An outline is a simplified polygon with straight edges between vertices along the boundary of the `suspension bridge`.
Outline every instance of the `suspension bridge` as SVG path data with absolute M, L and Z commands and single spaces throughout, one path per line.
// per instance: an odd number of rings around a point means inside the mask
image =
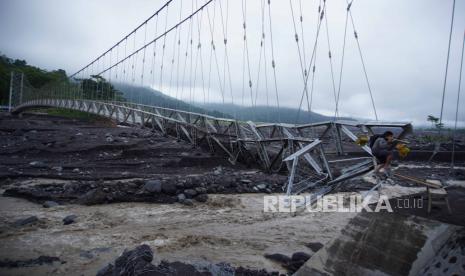
M 277 11 L 272 0 L 245 1 L 209 0 L 176 1 L 170 0 L 143 22 L 103 53 L 62 82 L 51 84 L 39 89 L 29 86 L 23 74 L 11 73 L 10 112 L 17 114 L 36 107 L 56 107 L 77 110 L 107 117 L 117 122 L 155 129 L 165 135 L 184 140 L 197 147 L 203 147 L 224 155 L 232 163 L 247 161 L 252 162 L 267 172 L 288 172 L 288 181 L 282 185 L 287 194 L 295 194 L 316 187 L 320 194 L 328 192 L 338 183 L 371 170 L 375 162 L 369 146 L 356 143 L 361 134 L 372 135 L 379 129 L 393 129 L 400 140 L 412 130 L 412 124 L 403 122 L 385 122 L 379 120 L 374 97 L 352 11 L 354 5 L 348 0 L 344 8 L 345 22 L 340 56 L 334 56 L 328 16 L 332 13 L 325 0 L 310 8 L 301 0 L 289 0 L 289 20 L 291 28 L 287 34 L 273 32 L 276 27 L 273 19 Z M 328 121 L 301 123 L 284 123 L 279 119 L 268 122 L 238 120 L 236 111 L 230 118 L 223 118 L 179 107 L 169 107 L 147 100 L 130 89 L 123 95 L 117 92 L 113 85 L 119 83 L 154 88 L 171 97 L 194 106 L 198 103 L 220 102 L 224 104 L 237 104 L 255 107 L 262 105 L 280 108 L 288 97 L 284 82 L 298 83 L 298 110 L 311 112 L 314 107 L 315 93 L 324 93 L 316 90 L 317 58 L 322 52 L 327 58 L 325 64 L 331 80 L 325 92 L 334 104 L 334 116 Z M 360 121 L 341 118 L 341 95 L 346 54 L 350 38 L 352 29 L 355 48 L 360 60 L 361 82 L 366 88 L 366 94 L 372 110 L 373 120 Z M 295 45 L 294 59 L 277 60 L 277 51 L 292 51 L 283 46 L 282 40 L 292 40 Z M 293 80 L 279 68 L 280 64 L 294 62 Z M 257 21 L 258 28 L 248 28 L 251 20 Z M 335 68 L 336 58 L 341 66 Z M 242 68 L 239 72 L 231 68 Z

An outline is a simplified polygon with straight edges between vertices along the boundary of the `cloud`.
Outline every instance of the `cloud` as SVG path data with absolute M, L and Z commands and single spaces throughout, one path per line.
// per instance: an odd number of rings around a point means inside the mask
M 246 23 L 247 28 L 248 56 L 244 54 L 242 1 L 215 0 L 208 8 L 159 41 L 142 52 L 106 73 L 106 77 L 136 83 L 159 88 L 168 87 L 166 93 L 176 95 L 174 87 L 194 87 L 194 100 L 203 101 L 203 90 L 207 91 L 207 101 L 222 101 L 240 103 L 276 104 L 268 12 L 262 22 L 262 6 L 263 0 L 247 1 Z M 429 114 L 439 115 L 446 59 L 452 1 L 416 0 L 407 1 L 397 0 L 357 0 L 351 8 L 379 117 L 384 120 L 424 122 Z M 72 74 L 106 50 L 159 8 L 165 1 L 142 0 L 129 2 L 122 0 L 93 1 L 89 0 L 64 1 L 56 0 L 3 0 L 0 4 L 0 51 L 10 57 L 25 59 L 31 64 L 50 69 L 61 68 Z M 296 43 L 289 1 L 271 1 L 271 11 L 274 59 L 276 63 L 276 83 L 281 106 L 298 107 L 304 87 L 299 56 L 309 64 L 312 53 L 317 27 L 317 1 L 292 0 L 301 50 L 300 55 Z M 353 30 L 349 23 L 341 87 L 340 109 L 342 115 L 373 118 L 373 112 Z M 169 8 L 118 47 L 98 63 L 84 71 L 83 75 L 99 72 L 157 36 L 167 28 L 186 16 L 206 0 L 181 1 L 174 0 Z M 326 25 L 322 26 L 317 46 L 315 79 L 312 94 L 310 80 L 308 90 L 312 97 L 312 109 L 329 114 L 334 113 L 334 94 L 328 52 Z M 465 16 L 465 2 L 457 1 L 444 113 L 444 121 L 449 124 L 454 120 L 459 74 L 460 54 Z M 336 91 L 338 86 L 342 52 L 346 5 L 344 0 L 327 1 L 327 16 Z M 464 126 L 464 94 L 460 101 L 459 119 Z M 228 42 L 228 64 L 225 59 L 223 39 L 226 35 Z M 265 31 L 265 45 L 260 47 L 262 26 Z M 302 2 L 303 26 L 301 30 L 299 2 Z M 212 53 L 210 41 L 215 43 L 216 51 Z M 251 79 L 253 88 L 247 87 Z M 192 49 L 189 41 L 192 37 Z

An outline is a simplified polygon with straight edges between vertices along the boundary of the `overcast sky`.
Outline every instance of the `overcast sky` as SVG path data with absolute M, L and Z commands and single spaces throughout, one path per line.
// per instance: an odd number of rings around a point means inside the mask
M 248 89 L 249 73 L 248 66 L 243 67 L 243 17 L 241 0 L 215 0 L 202 12 L 166 37 L 164 55 L 162 50 L 163 38 L 147 48 L 143 64 L 143 51 L 103 75 L 108 79 L 131 82 L 134 73 L 134 83 L 150 86 L 187 101 L 222 102 L 224 93 L 224 101 L 250 105 L 255 101 L 260 105 L 276 105 L 276 96 L 271 64 L 271 46 L 268 10 L 262 15 L 262 0 L 247 0 L 246 12 L 248 51 L 253 93 Z M 351 10 L 359 38 L 376 107 L 380 120 L 411 121 L 424 124 L 428 114 L 439 116 L 453 0 L 355 0 Z M 51 70 L 61 68 L 71 74 L 86 65 L 122 38 L 162 6 L 165 1 L 157 0 L 126 1 L 122 0 L 0 0 L 0 52 L 10 57 L 24 59 L 30 64 Z M 304 87 L 298 49 L 295 40 L 290 4 L 288 0 L 271 0 L 271 16 L 279 102 L 281 106 L 297 107 Z M 317 45 L 312 110 L 328 115 L 334 114 L 335 105 L 328 51 L 328 35 L 330 41 L 336 89 L 338 89 L 346 11 L 346 0 L 327 0 L 328 33 L 323 23 Z M 374 115 L 352 27 L 349 21 L 340 96 L 340 114 L 373 119 Z M 99 62 L 80 73 L 81 77 L 99 72 L 152 39 L 184 17 L 207 0 L 174 0 L 164 11 Z M 455 17 L 445 104 L 444 121 L 450 125 L 454 119 L 459 76 L 460 54 L 465 24 L 465 1 L 456 1 Z M 308 65 L 313 49 L 317 27 L 317 8 L 320 1 L 292 0 L 299 38 L 300 56 Z M 227 21 L 228 57 L 231 76 L 231 88 L 224 60 L 223 25 Z M 465 125 L 465 94 L 460 98 L 459 124 Z M 264 47 L 260 47 L 262 20 L 265 28 Z M 217 58 L 210 54 L 212 36 L 216 46 Z M 188 43 L 192 24 L 193 48 L 191 53 Z M 303 25 L 299 21 L 301 1 L 302 5 Z M 228 85 L 222 89 L 225 75 Z M 195 47 L 200 40 L 202 48 Z M 242 89 L 245 78 L 246 89 Z M 311 77 L 308 83 L 310 92 Z

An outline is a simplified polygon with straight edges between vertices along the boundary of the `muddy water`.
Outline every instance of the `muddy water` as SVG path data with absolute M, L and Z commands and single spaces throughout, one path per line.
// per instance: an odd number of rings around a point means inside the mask
M 244 266 L 252 268 L 264 268 L 270 271 L 282 269 L 277 265 L 263 258 L 264 253 L 276 253 L 291 254 L 297 251 L 311 252 L 304 244 L 310 242 L 318 242 L 325 243 L 336 236 L 354 214 L 342 213 L 303 213 L 293 217 L 287 214 L 277 214 L 263 213 L 263 194 L 244 194 L 242 195 L 211 195 L 208 204 L 200 204 L 190 207 L 178 204 L 158 204 L 128 203 L 93 206 L 67 205 L 47 209 L 33 203 L 18 198 L 0 197 L 1 232 L 0 237 L 0 260 L 7 258 L 14 260 L 34 259 L 41 255 L 56 256 L 67 263 L 21 268 L 0 269 L 0 274 L 19 275 L 34 271 L 35 275 L 55 274 L 82 275 L 93 275 L 99 269 L 119 255 L 126 248 L 131 248 L 142 243 L 149 244 L 156 252 L 155 262 L 165 259 L 172 261 L 176 260 L 190 263 L 203 262 L 226 262 L 236 266 Z M 18 229 L 10 226 L 16 219 L 36 215 L 41 221 L 35 225 Z M 76 214 L 79 222 L 69 225 L 63 225 L 62 219 L 69 214 Z M 91 252 L 93 257 L 89 258 L 85 251 Z

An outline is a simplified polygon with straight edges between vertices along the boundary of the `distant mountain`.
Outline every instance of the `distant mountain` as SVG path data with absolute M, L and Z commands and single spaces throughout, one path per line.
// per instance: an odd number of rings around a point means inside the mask
M 278 108 L 276 107 L 259 106 L 255 107 L 246 107 L 232 104 L 212 103 L 207 104 L 196 104 L 202 108 L 212 110 L 217 110 L 223 113 L 235 115 L 238 120 L 245 121 L 251 120 L 258 122 L 276 122 L 297 124 L 311 123 L 332 120 L 332 117 L 322 115 L 318 113 L 305 111 L 301 110 L 299 115 L 298 109 L 283 107 Z
M 134 86 L 122 83 L 112 83 L 116 89 L 122 92 L 124 97 L 130 102 L 139 103 L 193 112 L 204 114 L 222 118 L 235 118 L 241 121 L 269 122 L 294 123 L 302 124 L 326 121 L 334 119 L 333 117 L 325 116 L 318 113 L 301 110 L 300 114 L 296 108 L 279 107 L 281 108 L 264 106 L 250 107 L 246 107 L 238 105 L 217 103 L 210 103 L 206 104 L 200 103 L 190 104 L 164 94 L 161 92 L 148 87 Z
M 210 115 L 210 116 L 226 118 L 231 118 L 233 116 L 219 112 L 214 109 L 207 109 L 197 106 L 189 104 L 185 102 L 169 96 L 164 94 L 161 92 L 151 88 L 147 87 L 135 86 L 127 84 L 121 83 L 112 83 L 115 88 L 123 93 L 123 97 L 127 99 L 130 102 L 151 105 L 167 108 L 175 109 L 192 112 Z

